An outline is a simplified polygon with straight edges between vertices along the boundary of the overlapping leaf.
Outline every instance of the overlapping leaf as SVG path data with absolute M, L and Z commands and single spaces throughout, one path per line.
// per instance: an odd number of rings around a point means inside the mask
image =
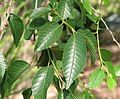
M 5 59 L 2 53 L 0 51 L 0 84 L 2 81 L 2 79 L 4 75 L 6 67 L 7 67 L 6 64 Z
M 60 91 L 58 95 L 57 99 L 82 99 L 82 96 L 80 92 L 76 90 L 75 90 L 71 92 L 70 92 L 63 90 L 64 91 Z
M 45 14 L 46 14 L 51 11 L 51 9 L 48 5 L 48 7 L 41 7 L 34 10 L 33 11 L 30 17 L 31 19 L 38 18 L 44 15 Z
M 103 61 L 110 61 L 112 58 L 112 54 L 109 50 L 105 49 L 102 48 L 101 50 L 100 48 L 101 54 Z
M 91 74 L 89 80 L 88 88 L 89 87 L 91 89 L 93 89 L 99 86 L 105 77 L 105 75 L 104 71 L 99 68 L 97 69 L 92 73 Z
M 22 92 L 22 94 L 24 98 L 25 99 L 30 99 L 30 98 L 32 94 L 31 88 L 29 88 L 25 90 Z
M 1 86 L 1 93 L 3 98 L 4 96 L 4 95 L 8 94 L 8 93 L 10 90 L 13 84 L 19 77 L 28 67 L 29 66 L 27 62 L 21 60 L 17 60 L 13 62 L 12 62 L 6 71 L 3 78 Z
M 12 85 L 19 77 L 28 67 L 30 65 L 26 62 L 21 60 L 17 60 L 13 62 L 12 62 L 8 68 L 7 72 L 9 76 L 9 84 Z
M 46 49 L 58 40 L 62 33 L 62 28 L 58 23 L 52 22 L 50 22 L 45 24 L 40 28 L 37 41 L 35 48 L 35 50 L 39 51 L 42 50 Z
M 73 0 L 60 0 L 59 4 L 58 5 L 57 12 L 62 19 L 66 19 L 71 13 L 73 6 Z
M 46 96 L 47 90 L 51 83 L 54 75 L 54 70 L 52 66 L 48 66 L 50 67 L 46 67 L 40 68 L 40 69 L 37 73 L 32 82 L 32 92 L 35 99 L 46 99 Z
M 92 65 L 95 61 L 96 59 L 96 50 L 97 42 L 95 36 L 88 30 L 78 30 L 79 34 L 80 32 L 84 38 L 86 42 L 87 47 L 90 52 L 91 61 Z
M 63 65 L 63 72 L 65 76 L 66 84 L 66 89 L 68 89 L 73 82 L 82 70 L 86 61 L 86 46 L 84 42 L 84 40 L 80 34 L 75 34 L 71 36 L 68 41 L 66 45 L 65 50 L 64 52 L 62 61 Z
M 19 43 L 22 36 L 24 30 L 24 26 L 22 20 L 16 15 L 11 13 L 8 19 L 9 24 L 11 29 L 14 40 L 14 43 L 17 47 Z

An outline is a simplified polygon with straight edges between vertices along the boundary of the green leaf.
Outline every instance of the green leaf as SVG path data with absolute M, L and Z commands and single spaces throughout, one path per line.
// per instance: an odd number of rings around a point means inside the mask
M 91 74 L 89 80 L 88 87 L 91 89 L 93 89 L 99 86 L 105 77 L 105 75 L 104 71 L 99 68 L 98 68 L 93 72 Z
M 28 27 L 30 30 L 34 30 L 38 29 L 47 22 L 46 21 L 44 18 L 36 18 L 32 20 L 28 26 Z
M 51 10 L 52 9 L 48 6 L 49 7 L 41 7 L 34 10 L 33 11 L 30 17 L 31 19 L 38 18 L 50 12 Z
M 31 88 L 29 88 L 25 90 L 22 92 L 22 94 L 24 98 L 25 99 L 30 99 L 30 98 L 32 94 Z
M 68 18 L 68 17 L 71 13 L 73 6 L 73 0 L 60 0 L 59 4 L 58 5 L 57 12 L 62 19 L 64 19 Z
M 101 54 L 103 61 L 110 61 L 112 57 L 112 54 L 109 50 L 105 49 L 100 49 L 101 53 Z
M 5 70 L 7 67 L 5 60 L 5 59 L 2 53 L 0 51 L 0 84 L 2 81 L 2 79 L 5 73 Z
M 33 33 L 34 32 L 28 29 L 30 28 L 26 27 L 25 26 L 24 38 L 25 40 L 29 40 L 31 37 Z
M 91 62 L 91 64 L 94 64 L 96 59 L 96 49 L 94 45 L 90 39 L 89 38 L 87 39 L 86 40 L 87 47 L 90 52 Z
M 57 99 L 82 99 L 81 96 L 82 96 L 80 92 L 76 90 L 69 92 L 66 90 L 61 91 L 57 92 L 59 93 Z
M 9 93 L 10 87 L 10 85 L 8 81 L 9 77 L 8 73 L 6 72 L 8 71 L 6 71 L 3 77 L 2 82 L 0 85 L 0 93 L 2 97 L 2 99 L 3 99 L 3 97 L 7 94 L 5 93 Z
M 14 43 L 16 47 L 17 47 L 19 43 L 22 36 L 24 30 L 24 26 L 22 20 L 16 15 L 12 13 L 10 13 L 10 15 L 8 19 L 9 24 L 11 29 L 14 40 Z
M 64 99 L 64 95 L 63 91 L 59 91 L 58 94 L 57 99 Z
M 9 76 L 9 84 L 12 85 L 20 76 L 29 66 L 30 65 L 26 62 L 21 60 L 17 60 L 13 62 L 12 62 L 9 67 L 8 66 L 7 72 Z
M 86 36 L 83 38 L 87 38 L 86 37 L 90 39 L 96 48 L 97 46 L 97 42 L 96 38 L 89 29 L 86 29 L 82 30 L 84 29 L 79 29 L 77 32 L 82 34 Z
M 91 14 L 86 14 L 86 15 L 89 19 L 95 23 L 98 21 L 98 17 L 93 14 L 89 15 Z
M 109 5 L 110 1 L 111 0 L 103 0 L 104 5 L 107 6 Z
M 65 76 L 66 84 L 66 88 L 67 90 L 79 74 L 83 69 L 86 61 L 86 46 L 84 42 L 84 40 L 80 34 L 75 34 L 71 36 L 68 41 L 66 45 L 65 50 L 64 52 L 62 61 L 63 65 L 63 72 Z
M 85 40 L 86 42 L 87 48 L 90 52 L 91 62 L 92 65 L 95 61 L 96 59 L 96 50 L 97 42 L 95 36 L 90 32 L 92 31 L 85 29 L 87 30 L 78 30 L 79 33 L 81 33 Z
M 83 4 L 86 10 L 89 14 L 92 14 L 92 6 L 90 2 L 90 0 L 83 0 Z
M 93 99 L 91 95 L 88 91 L 84 91 L 82 94 L 82 99 Z
M 35 46 L 35 50 L 40 51 L 46 49 L 51 46 L 52 46 L 52 44 L 56 42 L 58 40 L 62 33 L 62 28 L 58 23 L 52 22 L 50 22 L 45 24 L 40 28 L 37 41 Z
M 114 89 L 117 85 L 116 80 L 110 76 L 108 76 L 107 79 L 107 85 L 110 90 L 114 90 Z
M 71 14 L 69 16 L 70 20 L 71 19 L 79 18 L 80 13 L 77 9 L 73 8 Z
M 72 99 L 82 99 L 82 94 L 78 91 L 76 90 L 72 92 L 72 94 L 74 98 Z
M 56 67 L 58 71 L 61 70 L 62 66 L 62 61 L 56 60 Z
M 115 66 L 114 68 L 116 76 L 120 76 L 120 64 L 119 66 Z
M 113 67 L 112 62 L 108 61 L 105 61 L 105 65 L 108 69 L 109 73 L 112 74 L 113 78 L 116 79 L 116 73 L 115 75 L 114 65 Z
M 48 66 L 50 67 L 44 67 L 40 68 L 36 75 L 35 76 L 32 82 L 32 92 L 35 99 L 46 99 L 46 96 L 47 90 L 51 83 L 54 75 L 54 70 L 52 66 Z

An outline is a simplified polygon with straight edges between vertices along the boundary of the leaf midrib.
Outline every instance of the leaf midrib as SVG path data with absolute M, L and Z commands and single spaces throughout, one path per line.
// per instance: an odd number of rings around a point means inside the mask
M 42 39 L 41 45 L 38 47 L 43 46 L 44 42 L 46 42 L 48 38 L 50 38 L 51 35 L 55 33 L 54 32 L 60 27 L 60 25 L 56 27 L 53 31 L 49 32 L 49 33 L 44 39 L 43 41 Z M 41 33 L 41 35 L 42 35 L 42 34 Z
M 72 76 L 73 68 L 75 65 L 74 66 L 75 57 L 74 57 L 76 53 L 75 54 L 75 50 L 76 44 L 75 43 L 76 39 L 75 41 L 75 35 L 74 37 L 74 41 L 73 46 L 74 44 L 74 48 L 73 59 L 72 64 L 71 68 L 72 66 L 69 79 L 69 82 L 71 82 L 70 79 L 72 79 L 71 74 Z

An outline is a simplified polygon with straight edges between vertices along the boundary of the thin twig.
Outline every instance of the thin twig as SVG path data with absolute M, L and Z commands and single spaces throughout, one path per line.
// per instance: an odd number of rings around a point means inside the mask
M 113 40 L 118 46 L 120 49 L 120 44 L 115 38 L 112 32 L 107 25 L 105 21 L 101 18 L 101 20 L 104 24 L 106 28 L 109 32 L 112 37 Z
M 110 34 L 113 40 L 118 46 L 120 49 L 120 44 L 115 38 L 112 31 L 111 31 L 106 23 L 103 19 L 102 17 L 101 20 L 105 26 L 107 31 L 109 31 Z M 100 16 L 100 13 L 97 11 L 92 7 L 92 8 L 95 12 L 97 14 Z

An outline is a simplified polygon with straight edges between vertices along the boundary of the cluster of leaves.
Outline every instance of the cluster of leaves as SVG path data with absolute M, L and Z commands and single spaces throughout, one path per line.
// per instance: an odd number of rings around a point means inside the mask
M 12 33 L 14 39 L 14 43 L 17 48 L 18 45 L 24 32 L 24 39 L 29 41 L 33 34 L 35 43 L 35 51 L 42 53 L 40 57 L 36 59 L 38 68 L 38 71 L 33 79 L 31 88 L 24 90 L 23 93 L 24 99 L 29 99 L 32 94 L 35 99 L 46 99 L 47 90 L 50 84 L 54 84 L 58 92 L 58 99 L 89 99 L 94 98 L 90 90 L 91 90 L 99 86 L 102 82 L 104 80 L 107 84 L 110 89 L 114 89 L 116 85 L 116 76 L 120 76 L 119 71 L 120 66 L 114 67 L 111 62 L 111 52 L 105 49 L 99 49 L 99 42 L 98 37 L 96 40 L 96 35 L 94 35 L 94 32 L 98 31 L 99 28 L 94 28 L 91 26 L 97 26 L 100 20 L 100 16 L 95 16 L 94 12 L 93 12 L 91 4 L 89 0 L 82 0 L 84 1 L 76 0 L 50 0 L 50 2 L 46 7 L 41 7 L 35 6 L 40 4 L 45 0 L 35 0 L 39 2 L 34 2 L 35 8 L 29 15 L 30 21 L 29 19 L 29 24 L 24 26 L 23 22 L 20 17 L 12 13 L 10 13 L 8 20 Z M 8 67 L 5 61 L 4 57 L 1 52 L 0 54 L 0 92 L 2 97 L 9 95 L 10 92 L 14 83 L 25 70 L 29 68 L 29 64 L 22 60 L 16 60 L 10 63 Z M 84 69 L 87 58 L 87 53 L 90 53 L 91 61 L 91 65 L 95 64 L 96 58 L 96 50 L 98 46 L 99 57 L 100 55 L 101 66 L 93 71 L 90 76 L 88 85 L 84 87 L 82 92 L 76 91 L 76 87 L 79 83 L 79 75 Z M 105 5 L 109 0 L 104 0 Z M 88 23 L 90 20 L 91 24 Z

